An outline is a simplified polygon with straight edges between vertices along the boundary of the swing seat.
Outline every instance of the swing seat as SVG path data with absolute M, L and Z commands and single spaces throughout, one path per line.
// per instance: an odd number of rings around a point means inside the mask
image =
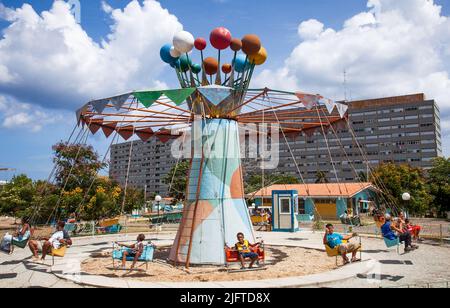
M 389 248 L 393 247 L 398 246 L 400 245 L 400 241 L 399 238 L 397 238 L 393 240 L 388 239 L 384 237 L 383 238 L 385 243 L 387 247 L 388 248 Z
M 148 264 L 149 262 L 153 262 L 155 247 L 155 246 L 150 244 L 145 246 L 144 247 L 143 252 L 141 256 L 139 257 L 138 262 L 140 262 L 145 263 L 146 267 L 147 270 L 148 268 Z M 115 270 L 115 260 L 122 260 L 124 252 L 129 250 L 128 248 L 124 248 L 116 249 L 113 248 L 112 256 L 113 262 L 113 267 Z M 131 262 L 134 261 L 134 257 L 128 256 L 127 256 L 126 260 Z
M 225 249 L 226 261 L 228 263 L 233 263 L 240 262 L 239 258 L 239 254 L 237 250 L 230 248 L 226 247 Z M 255 253 L 258 254 L 258 261 L 265 261 L 265 252 L 263 248 L 259 247 L 251 247 L 250 250 Z
M 67 249 L 67 246 L 62 246 L 58 249 L 52 248 L 51 253 L 52 256 L 55 257 L 64 257 L 66 253 Z
M 17 241 L 13 239 L 11 243 L 11 245 L 13 245 L 19 248 L 24 249 L 27 247 L 29 240 L 29 238 L 26 238 L 26 239 L 19 241 Z
M 66 223 L 66 226 L 65 224 L 64 230 L 70 233 L 70 232 L 74 232 L 75 231 L 77 227 L 76 223 Z
M 119 224 L 119 218 L 116 218 L 112 219 L 106 219 L 99 222 L 99 226 L 103 228 L 111 227 Z
M 108 233 L 119 233 L 122 229 L 122 227 L 119 223 L 118 225 L 114 225 L 110 227 L 108 227 L 104 230 Z

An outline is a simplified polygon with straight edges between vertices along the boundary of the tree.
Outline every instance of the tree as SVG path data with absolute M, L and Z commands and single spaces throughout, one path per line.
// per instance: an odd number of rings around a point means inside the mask
M 415 168 L 405 164 L 403 165 L 397 165 L 390 163 L 381 165 L 371 174 L 371 181 L 377 183 L 376 179 L 385 185 L 379 188 L 383 190 L 383 193 L 390 195 L 398 208 L 392 210 L 398 210 L 405 208 L 412 214 L 424 214 L 430 207 L 431 198 L 428 192 L 426 180 L 424 175 L 424 171 L 420 168 Z M 402 200 L 402 195 L 406 192 L 410 193 L 411 197 L 410 201 L 406 202 Z
M 183 202 L 186 198 L 186 188 L 188 180 L 190 168 L 190 162 L 185 160 L 181 162 L 177 165 L 173 167 L 163 180 L 165 184 L 170 186 L 169 197 L 173 198 L 173 204 L 177 204 L 179 202 Z
M 329 180 L 327 178 L 326 173 L 322 171 L 318 171 L 316 174 L 316 179 L 315 183 L 318 184 L 320 184 L 329 183 Z
M 22 174 L 23 175 L 15 176 L 9 183 L 5 185 L 3 189 L 0 193 L 0 214 L 4 215 L 8 215 L 14 217 L 23 217 L 25 213 L 28 213 L 27 209 L 31 208 L 34 201 L 34 197 L 36 193 L 36 187 L 31 179 L 26 176 Z
M 265 187 L 277 184 L 298 184 L 301 182 L 296 177 L 291 175 L 277 174 L 264 174 L 264 185 Z M 263 188 L 263 178 L 261 174 L 252 174 L 244 184 L 245 188 L 245 193 L 248 194 L 258 191 Z
M 57 186 L 66 191 L 72 191 L 77 188 L 81 188 L 83 191 L 89 188 L 93 179 L 95 179 L 99 171 L 107 167 L 107 164 L 100 161 L 97 153 L 93 150 L 92 146 L 84 145 L 71 145 L 61 142 L 53 146 L 54 156 L 54 162 L 56 165 L 56 172 L 55 177 Z
M 440 157 L 433 160 L 433 167 L 429 171 L 428 175 L 429 175 L 428 179 L 429 189 L 433 199 L 430 205 L 438 212 L 440 216 L 444 216 L 445 212 L 450 211 L 450 158 L 446 159 Z

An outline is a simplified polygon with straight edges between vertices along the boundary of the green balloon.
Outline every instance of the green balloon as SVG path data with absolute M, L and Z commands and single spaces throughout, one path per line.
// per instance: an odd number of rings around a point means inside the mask
M 199 64 L 192 64 L 191 68 L 193 73 L 195 74 L 199 74 L 201 71 L 201 65 Z
M 180 58 L 180 66 L 182 71 L 184 72 L 188 71 L 190 67 L 192 64 L 191 60 L 189 59 L 187 55 L 182 55 Z

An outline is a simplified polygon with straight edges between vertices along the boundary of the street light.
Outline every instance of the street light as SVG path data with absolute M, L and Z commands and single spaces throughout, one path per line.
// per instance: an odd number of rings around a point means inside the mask
M 411 195 L 409 193 L 405 192 L 404 194 L 403 192 L 402 199 L 405 201 L 410 201 L 411 199 Z
M 160 211 L 160 202 L 162 201 L 162 197 L 160 195 L 156 195 L 158 196 L 155 196 L 155 200 L 157 207 L 158 213 L 158 217 L 159 219 Z

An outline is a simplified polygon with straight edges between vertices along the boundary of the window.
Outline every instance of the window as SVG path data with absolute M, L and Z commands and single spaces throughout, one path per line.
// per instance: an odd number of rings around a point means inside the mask
M 281 214 L 291 214 L 291 199 L 288 197 L 281 197 L 279 200 L 280 215 Z
M 306 214 L 305 204 L 305 200 L 303 198 L 299 198 L 298 213 L 299 214 Z

